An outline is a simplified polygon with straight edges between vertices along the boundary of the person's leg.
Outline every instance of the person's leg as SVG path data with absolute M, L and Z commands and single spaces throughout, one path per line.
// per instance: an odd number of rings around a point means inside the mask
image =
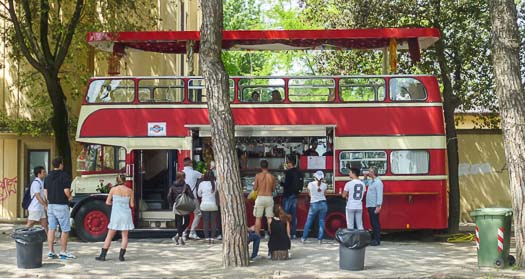
M 127 230 L 123 231 L 121 231 L 122 238 L 121 249 L 127 249 L 129 238 L 129 231 Z
M 319 207 L 319 231 L 318 240 L 320 241 L 322 240 L 324 236 L 325 220 L 327 213 L 328 208 L 327 206 L 327 202 L 325 201 L 321 201 Z
M 26 226 L 28 228 L 32 228 L 34 226 L 35 222 L 36 221 L 30 220 L 28 218 Z
M 288 197 L 286 212 L 291 215 L 292 218 L 291 223 L 291 234 L 292 238 L 296 238 L 297 220 L 297 212 L 296 214 L 297 208 L 297 195 L 293 195 L 289 197 Z
M 306 223 L 304 227 L 302 239 L 301 240 L 303 241 L 307 239 L 309 231 L 315 217 L 316 208 L 316 204 L 318 203 L 313 203 L 311 204 L 309 209 Z
M 351 209 L 345 208 L 346 217 L 347 229 L 353 229 L 353 222 L 352 217 L 353 219 L 353 214 Z
M 104 243 L 104 249 L 109 249 L 109 248 L 111 244 L 112 240 L 114 237 L 116 233 L 116 230 L 113 230 L 109 229 L 106 237 Z
M 217 212 L 218 226 L 217 232 L 217 236 L 218 240 L 222 240 L 222 221 L 221 217 L 222 219 L 220 208 L 219 209 Z
M 362 230 L 364 229 L 363 224 L 362 213 L 363 213 L 361 209 L 355 211 L 355 219 L 356 225 L 358 230 Z
M 196 206 L 194 212 L 193 210 L 194 216 L 191 226 L 190 233 L 190 238 L 194 238 L 198 239 L 197 235 L 196 234 L 196 229 L 199 224 L 201 216 L 202 216 L 198 199 L 194 199 L 195 205 Z
M 203 222 L 202 226 L 203 228 L 204 234 L 204 238 L 207 239 L 209 238 L 210 217 L 210 212 L 208 211 L 201 211 Z
M 45 218 L 41 218 L 40 220 L 40 224 L 47 234 L 48 230 L 48 225 L 47 218 L 43 217 Z
M 211 228 L 210 235 L 209 237 L 213 239 L 214 237 L 215 239 L 215 234 L 217 227 L 217 220 L 216 222 L 217 216 L 217 211 L 211 211 L 210 214 Z
M 259 234 L 260 233 L 261 223 L 261 217 L 256 217 L 255 220 L 255 233 Z
M 254 232 L 249 232 L 249 234 L 248 238 L 249 242 L 253 242 L 253 246 L 251 258 L 252 259 L 257 258 L 255 257 L 259 254 L 258 253 L 260 242 L 260 236 L 258 235 Z
M 52 256 L 56 257 L 54 250 L 53 244 L 55 239 L 55 231 L 58 224 L 58 222 L 57 218 L 54 213 L 55 209 L 54 205 L 50 204 L 48 207 L 48 211 L 49 229 L 47 233 L 47 240 L 48 244 L 49 254 L 48 256 Z
M 378 216 L 375 212 L 375 207 L 367 207 L 370 219 L 371 227 L 372 225 L 373 236 L 372 245 L 377 245 L 381 242 L 379 242 L 379 237 L 380 231 L 378 221 Z
M 60 205 L 59 209 L 59 213 L 60 215 L 58 219 L 60 227 L 62 231 L 61 240 L 61 253 L 66 253 L 67 251 L 68 238 L 70 230 L 71 230 L 70 225 L 70 217 L 69 206 L 67 205 Z M 68 258 L 74 258 L 74 256 L 68 254 Z

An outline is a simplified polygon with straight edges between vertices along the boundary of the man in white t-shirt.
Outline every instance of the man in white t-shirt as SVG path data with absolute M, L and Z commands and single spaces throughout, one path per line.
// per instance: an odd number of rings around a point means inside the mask
M 197 180 L 201 178 L 203 174 L 193 169 L 193 163 L 190 158 L 186 157 L 183 161 L 184 165 L 183 171 L 185 174 L 185 181 L 190 187 L 192 191 L 195 198 L 194 200 L 195 204 L 194 216 L 189 235 L 189 238 L 194 239 L 201 239 L 197 235 L 195 231 L 200 222 L 201 214 L 199 202 L 197 196 Z
M 46 197 L 44 194 L 44 179 L 46 175 L 46 171 L 44 167 L 40 166 L 34 167 L 34 172 L 35 178 L 30 187 L 31 202 L 28 208 L 29 215 L 28 216 L 27 227 L 29 228 L 33 227 L 36 222 L 39 222 L 43 229 L 45 229 L 47 235 L 48 227 L 47 216 L 46 212 L 47 208 L 47 202 Z
M 364 229 L 363 225 L 362 212 L 362 200 L 366 189 L 364 185 L 360 179 L 359 181 L 359 173 L 361 171 L 357 168 L 351 168 L 349 175 L 352 180 L 346 183 L 342 195 L 343 198 L 347 199 L 346 211 L 347 229 L 354 229 L 354 220 L 357 229 L 362 230 Z

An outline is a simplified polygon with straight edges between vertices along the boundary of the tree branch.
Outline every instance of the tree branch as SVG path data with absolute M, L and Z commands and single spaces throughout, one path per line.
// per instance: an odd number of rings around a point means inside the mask
M 26 45 L 26 41 L 23 35 L 20 24 L 19 20 L 16 14 L 14 5 L 13 0 L 8 0 L 9 6 L 7 9 L 9 13 L 11 21 L 15 30 L 15 35 L 21 50 L 21 51 L 31 65 L 40 71 L 43 71 L 44 69 L 43 65 L 36 59 L 32 55 L 31 51 L 35 52 L 35 50 L 30 50 L 30 46 Z
M 68 51 L 76 28 L 80 20 L 81 14 L 84 4 L 84 0 L 77 0 L 75 10 L 73 14 L 72 18 L 70 22 L 67 26 L 65 30 L 67 31 L 66 35 L 62 43 L 59 40 L 57 43 L 57 47 L 59 50 L 57 55 L 55 58 L 55 64 L 57 68 L 61 68 L 60 67 L 64 61 Z
M 43 51 L 43 55 L 45 60 L 48 65 L 54 64 L 54 57 L 51 53 L 49 45 L 48 37 L 49 19 L 49 12 L 50 8 L 47 0 L 41 0 L 40 3 L 41 14 L 40 17 L 40 43 Z M 58 69 L 55 70 L 58 71 Z

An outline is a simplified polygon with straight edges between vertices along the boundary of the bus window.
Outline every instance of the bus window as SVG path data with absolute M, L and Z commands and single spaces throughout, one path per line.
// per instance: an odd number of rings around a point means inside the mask
M 84 146 L 83 150 L 77 159 L 77 167 L 78 171 L 86 171 L 93 172 L 100 171 L 123 170 L 125 169 L 125 159 L 126 153 L 124 147 L 109 146 L 90 144 Z
M 358 168 L 361 170 L 365 170 L 371 167 L 376 167 L 379 174 L 385 174 L 387 165 L 387 157 L 385 151 L 342 151 L 339 156 L 339 162 L 340 172 L 343 174 L 349 174 L 350 168 Z
M 182 102 L 184 98 L 184 81 L 181 79 L 141 79 L 139 82 L 139 102 Z
M 93 80 L 90 84 L 86 98 L 88 103 L 128 103 L 133 101 L 134 97 L 134 84 L 133 80 L 129 79 L 101 79 L 99 80 Z
M 414 78 L 408 78 L 404 77 L 396 78 L 391 78 L 389 82 L 389 88 L 390 92 L 389 95 L 391 100 L 394 101 L 426 100 L 427 96 L 426 90 L 423 84 L 418 80 Z
M 396 151 L 392 151 L 390 160 L 391 166 L 391 170 L 393 174 L 427 174 L 429 171 L 429 152 L 425 150 L 400 150 Z
M 302 79 L 289 79 L 289 97 L 290 101 L 295 102 L 328 102 L 331 94 L 329 93 L 334 92 L 335 84 L 334 79 L 324 78 L 307 78 Z
M 273 102 L 277 103 L 282 101 L 284 98 L 284 80 L 277 78 L 246 78 L 239 80 L 239 100 L 242 102 Z
M 339 85 L 339 90 L 342 101 L 347 102 L 374 102 L 383 101 L 385 98 L 385 80 L 381 78 L 341 78 Z
M 198 103 L 203 102 L 207 102 L 207 98 L 205 84 L 204 79 L 191 79 L 189 82 L 188 88 L 189 94 L 189 98 L 190 102 L 194 102 Z M 233 79 L 229 79 L 229 90 L 230 102 L 233 102 L 235 96 L 234 85 L 234 81 Z

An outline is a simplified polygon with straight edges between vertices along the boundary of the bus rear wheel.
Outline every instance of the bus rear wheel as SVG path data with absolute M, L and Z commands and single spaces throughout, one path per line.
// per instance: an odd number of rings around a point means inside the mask
M 346 221 L 346 217 L 345 208 L 346 204 L 344 200 L 336 198 L 328 201 L 328 210 L 327 215 L 325 219 L 325 235 L 334 239 L 336 231 L 340 228 L 347 228 Z
M 109 223 L 110 210 L 108 206 L 102 201 L 98 200 L 94 200 L 88 202 L 81 207 L 77 213 L 75 217 L 75 221 L 76 233 L 78 237 L 84 241 L 91 242 L 104 241 L 107 231 L 107 227 Z

